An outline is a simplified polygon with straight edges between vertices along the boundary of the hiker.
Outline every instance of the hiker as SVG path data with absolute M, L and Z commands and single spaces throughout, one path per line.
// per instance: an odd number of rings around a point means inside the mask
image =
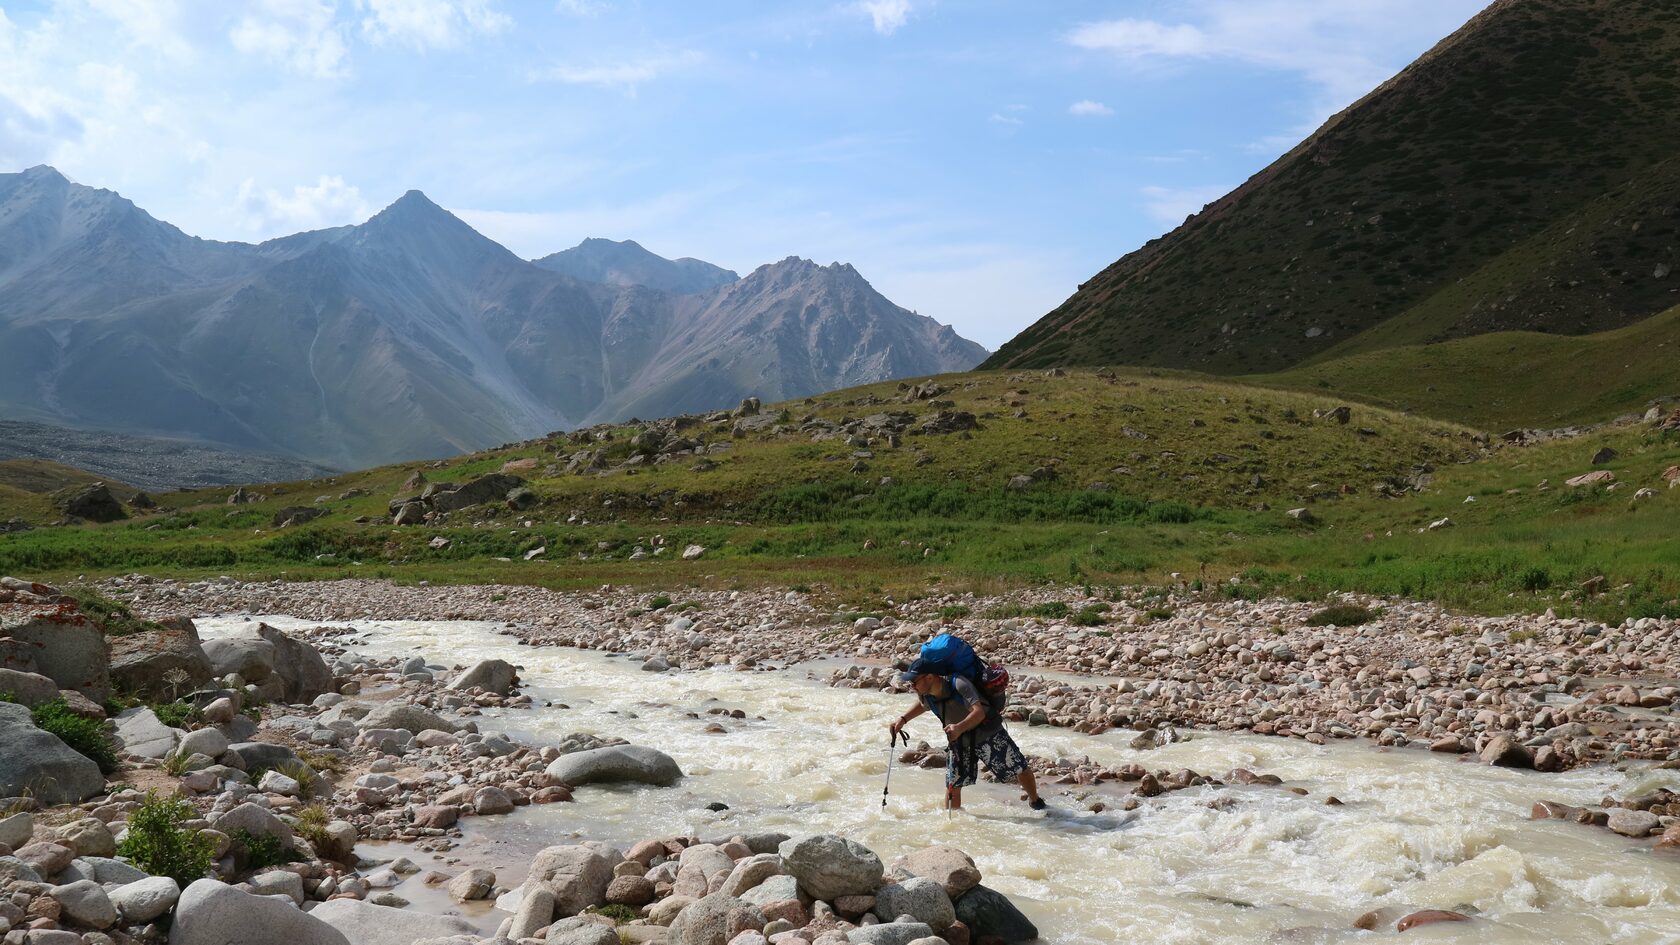
M 949 809 L 961 809 L 962 787 L 975 783 L 981 763 L 1000 783 L 1019 782 L 1032 809 L 1041 811 L 1047 806 L 1038 794 L 1036 781 L 1025 757 L 1004 727 L 1001 714 L 971 680 L 961 675 L 941 675 L 927 657 L 918 657 L 900 678 L 914 689 L 919 699 L 914 707 L 888 726 L 894 739 L 910 720 L 930 710 L 942 722 L 948 743 L 948 759 L 946 769 L 946 804 Z

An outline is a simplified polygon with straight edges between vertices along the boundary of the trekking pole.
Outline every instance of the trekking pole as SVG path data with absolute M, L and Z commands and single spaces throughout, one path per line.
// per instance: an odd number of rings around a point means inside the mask
M 899 736 L 903 737 L 905 746 L 908 747 L 909 743 L 908 734 L 901 730 L 890 735 L 888 754 L 889 760 L 886 783 L 883 789 L 882 809 L 887 808 L 887 800 L 890 789 L 890 781 L 896 754 L 896 750 Z

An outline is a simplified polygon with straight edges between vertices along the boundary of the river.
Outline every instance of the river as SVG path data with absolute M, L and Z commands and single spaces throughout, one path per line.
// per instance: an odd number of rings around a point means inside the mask
M 881 797 L 888 764 L 885 723 L 909 706 L 908 697 L 827 687 L 825 670 L 642 673 L 639 660 L 565 648 L 530 648 L 480 622 L 362 621 L 357 638 L 334 641 L 371 656 L 421 656 L 449 665 L 498 656 L 520 666 L 529 695 L 557 706 L 488 712 L 481 725 L 541 742 L 575 732 L 614 735 L 668 752 L 688 774 L 674 789 L 582 787 L 575 803 L 525 807 L 507 817 L 469 819 L 461 856 L 491 861 L 504 882 L 515 882 L 534 851 L 576 835 L 626 845 L 642 838 L 692 833 L 706 837 L 758 831 L 835 832 L 864 843 L 886 860 L 933 842 L 955 845 L 973 856 L 989 885 L 1010 896 L 1040 927 L 1044 941 L 1188 945 L 1369 942 L 1351 923 L 1370 909 L 1440 908 L 1474 912 L 1475 922 L 1434 925 L 1404 933 L 1408 942 L 1549 943 L 1680 945 L 1680 853 L 1661 853 L 1602 829 L 1527 817 L 1540 798 L 1579 805 L 1662 786 L 1680 789 L 1680 772 L 1596 767 L 1556 775 L 1488 767 L 1449 755 L 1209 732 L 1150 751 L 1132 751 L 1128 732 L 1089 736 L 1058 729 L 1015 726 L 1014 735 L 1027 753 L 1223 775 L 1236 766 L 1283 777 L 1286 786 L 1195 788 L 1144 801 L 1138 811 L 1092 813 L 1062 797 L 1049 815 L 1028 811 L 1014 789 L 983 783 L 965 793 L 966 810 L 952 815 L 940 810 L 941 772 L 895 766 L 886 808 Z M 210 638 L 251 617 L 198 620 L 200 631 Z M 926 717 L 912 724 L 913 737 L 934 740 L 939 732 Z M 282 630 L 319 624 L 283 617 L 263 617 Z M 746 720 L 709 715 L 712 707 L 744 710 Z M 715 721 L 726 733 L 705 733 Z

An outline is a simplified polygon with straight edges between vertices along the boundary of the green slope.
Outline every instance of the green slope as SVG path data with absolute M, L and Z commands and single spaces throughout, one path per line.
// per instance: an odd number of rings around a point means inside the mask
M 385 467 L 318 480 L 256 486 L 261 501 L 230 507 L 226 488 L 162 495 L 162 512 L 104 526 L 53 527 L 0 537 L 0 573 L 50 578 L 141 572 L 190 578 L 232 574 L 265 579 L 385 577 L 403 581 L 538 583 L 553 587 L 641 586 L 679 598 L 684 586 L 826 588 L 861 610 L 912 597 L 1054 581 L 1103 584 L 1194 580 L 1211 596 L 1286 594 L 1308 601 L 1340 589 L 1399 595 L 1488 612 L 1556 610 L 1604 619 L 1680 612 L 1680 489 L 1667 489 L 1661 473 L 1680 462 L 1680 436 L 1638 425 L 1529 448 L 1490 448 L 1463 426 L 1357 405 L 1346 425 L 1312 414 L 1345 402 L 1317 388 L 1299 392 L 1148 371 L 986 374 L 940 376 L 932 398 L 912 399 L 896 385 L 874 385 L 766 408 L 781 429 L 735 435 L 728 417 L 616 426 L 518 444 L 422 467 L 432 481 L 462 481 L 518 460 L 539 504 L 516 513 L 492 503 L 426 526 L 394 528 L 385 507 L 419 465 Z M 900 443 L 817 437 L 814 420 L 846 424 L 897 410 L 913 415 L 912 429 L 941 410 L 972 412 L 980 427 L 963 432 L 903 435 Z M 630 464 L 655 426 L 708 446 L 708 467 L 694 457 Z M 1615 447 L 1616 490 L 1561 488 L 1603 444 Z M 296 504 L 320 508 L 326 515 L 303 526 L 272 527 L 275 511 Z M 568 474 L 568 456 L 601 449 L 608 470 Z M 1599 574 L 1609 578 L 1610 593 L 1585 598 L 1575 588 Z M 1058 473 L 1020 489 L 1008 481 L 1037 467 Z M 1283 512 L 1309 506 L 1318 523 L 1301 523 Z M 708 549 L 695 561 L 680 558 L 689 543 Z M 634 548 L 668 553 L 633 559 Z M 1632 498 L 1645 485 L 1656 497 Z
M 1624 326 L 1674 305 L 1673 280 L 1651 277 L 1658 264 L 1680 266 L 1676 253 L 1674 168 L 1657 166 L 1680 149 L 1680 6 L 1665 0 L 1500 0 L 1406 70 L 1336 117 L 1294 150 L 1174 231 L 1115 263 L 993 356 L 984 367 L 1142 363 L 1234 375 L 1285 370 L 1416 309 L 1420 320 L 1387 343 L 1425 341 L 1502 329 L 1579 333 Z M 1513 251 L 1550 227 L 1555 245 Z M 1633 215 L 1619 219 L 1603 212 L 1617 201 Z
M 1644 411 L 1653 400 L 1680 396 L 1680 310 L 1679 306 L 1627 328 L 1575 337 L 1525 332 L 1498 332 L 1429 345 L 1411 345 L 1370 351 L 1321 361 L 1281 373 L 1251 377 L 1257 383 L 1343 395 L 1368 403 L 1488 429 L 1547 428 L 1600 422 L 1622 414 Z

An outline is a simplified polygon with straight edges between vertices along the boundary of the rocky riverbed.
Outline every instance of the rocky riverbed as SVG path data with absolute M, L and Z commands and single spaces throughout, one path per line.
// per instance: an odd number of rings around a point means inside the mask
M 1680 762 L 1680 620 L 1647 618 L 1612 625 L 1549 616 L 1467 617 L 1408 600 L 1346 602 L 1376 610 L 1376 619 L 1359 626 L 1310 626 L 1322 603 L 1209 599 L 1215 595 L 1133 590 L 1102 601 L 1068 588 L 992 598 L 944 597 L 905 603 L 878 615 L 846 618 L 808 593 L 684 590 L 665 595 L 606 589 L 581 594 L 511 586 L 426 587 L 377 581 L 152 583 L 142 578 L 108 582 L 104 588 L 146 614 L 284 613 L 316 620 L 401 619 L 498 621 L 526 643 L 644 654 L 673 666 L 788 666 L 836 656 L 882 666 L 913 656 L 916 646 L 941 629 L 957 633 L 1016 674 L 1012 718 L 1095 733 L 1111 728 L 1149 729 L 1165 724 L 1303 738 L 1315 742 L 1361 738 L 1549 771 L 1624 759 Z M 890 686 L 890 672 L 864 667 L 842 671 L 836 686 Z M 1082 626 L 1069 619 L 1016 616 L 1046 609 L 1093 614 L 1102 622 Z
M 475 623 L 375 619 L 347 608 L 398 607 L 412 590 L 380 585 L 172 585 L 135 579 L 109 587 L 170 626 L 112 640 L 108 673 L 44 657 L 67 640 L 88 646 L 77 616 L 45 587 L 7 585 L 0 610 L 11 660 L 34 660 L 5 678 L 39 699 L 87 697 L 113 679 L 180 690 L 195 710 L 181 723 L 137 706 L 114 719 L 123 768 L 114 778 L 64 779 L 70 797 L 12 799 L 1 828 L 0 904 L 7 945 L 127 942 L 493 942 L 832 945 L 856 942 L 1084 941 L 1352 941 L 1365 929 L 1431 929 L 1469 942 L 1652 942 L 1680 922 L 1680 775 L 1644 761 L 1546 775 L 1481 764 L 1468 755 L 1392 751 L 1363 739 L 1289 739 L 1178 728 L 1176 713 L 1120 732 L 1065 711 L 1077 692 L 1139 696 L 1134 678 L 1082 674 L 1081 626 L 1023 617 L 966 618 L 962 632 L 1052 671 L 1022 675 L 1017 734 L 1052 791 L 1054 815 L 1032 815 L 1001 787 L 984 785 L 956 820 L 937 817 L 938 748 L 925 744 L 904 753 L 889 802 L 877 807 L 882 721 L 904 705 L 877 664 L 935 629 L 917 608 L 838 621 L 804 595 L 687 595 L 669 603 L 603 590 L 545 622 Z M 214 845 L 210 879 L 149 878 L 121 856 L 149 790 L 183 799 L 186 829 Z M 449 588 L 488 607 L 542 605 L 545 591 Z M 341 610 L 253 622 L 239 612 L 301 610 L 300 604 Z M 1110 633 L 1159 633 L 1114 606 Z M 260 837 L 294 854 L 295 862 L 259 863 Z M 973 605 L 1022 609 L 1044 605 L 1043 595 Z M 568 632 L 603 653 L 549 645 Z M 1009 650 L 1028 632 L 1059 646 Z

